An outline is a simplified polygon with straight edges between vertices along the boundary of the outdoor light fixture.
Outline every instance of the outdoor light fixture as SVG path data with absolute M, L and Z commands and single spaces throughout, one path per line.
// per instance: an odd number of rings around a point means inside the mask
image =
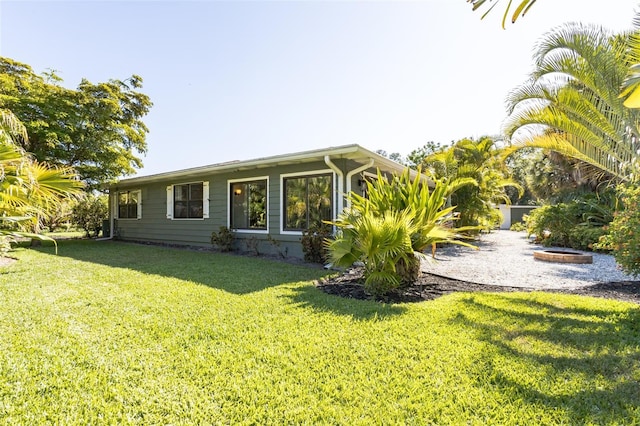
M 237 196 L 242 194 L 242 190 L 239 188 L 238 188 L 234 190 L 234 194 L 237 195 Z

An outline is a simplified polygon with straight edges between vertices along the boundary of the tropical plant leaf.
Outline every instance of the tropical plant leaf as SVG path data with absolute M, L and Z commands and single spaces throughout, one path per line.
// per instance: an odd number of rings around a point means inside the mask
M 510 114 L 504 125 L 504 132 L 512 146 L 503 155 L 523 147 L 536 147 L 553 150 L 584 162 L 619 180 L 627 180 L 638 155 L 639 116 L 637 111 L 626 108 L 619 96 L 620 87 L 627 72 L 628 56 L 626 44 L 631 35 L 627 33 L 613 35 L 599 26 L 575 24 L 567 24 L 544 36 L 537 45 L 534 57 L 536 68 L 530 79 L 510 94 L 507 101 Z

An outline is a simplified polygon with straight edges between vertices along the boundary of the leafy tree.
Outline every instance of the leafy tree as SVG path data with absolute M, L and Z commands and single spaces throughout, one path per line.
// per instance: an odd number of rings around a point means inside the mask
M 54 167 L 36 161 L 26 154 L 22 148 L 15 143 L 15 139 L 20 138 L 26 141 L 27 137 L 26 129 L 14 114 L 8 110 L 0 110 L 0 167 L 2 171 L 0 178 L 0 212 L 1 222 L 0 234 L 7 235 L 17 235 L 46 240 L 51 239 L 38 234 L 42 219 L 47 217 L 68 198 L 76 196 L 80 193 L 83 186 L 77 179 L 73 171 L 67 167 Z
M 146 152 L 146 135 L 149 131 L 142 120 L 152 105 L 150 98 L 136 90 L 142 88 L 142 79 L 135 75 L 124 81 L 116 80 L 95 84 L 83 79 L 74 91 L 61 86 L 61 80 L 53 71 L 39 76 L 27 65 L 0 56 L 0 108 L 9 108 L 26 127 L 28 138 L 17 138 L 16 141 L 39 161 L 62 167 L 73 167 L 90 189 L 124 175 L 129 175 L 142 166 L 141 159 L 136 155 Z
M 75 204 L 72 210 L 72 218 L 75 224 L 77 225 L 85 231 L 87 237 L 98 237 L 103 222 L 108 216 L 108 204 L 106 196 L 96 196 L 91 194 L 87 194 Z
M 405 164 L 407 162 L 404 158 L 400 153 L 396 152 L 389 154 L 384 150 L 380 149 L 376 151 L 376 153 L 391 160 L 401 164 Z
M 429 141 L 421 147 L 410 152 L 407 158 L 407 162 L 410 167 L 416 168 L 422 165 L 426 157 L 432 154 L 443 151 L 447 148 L 447 145 L 442 145 L 438 142 Z
M 548 34 L 539 42 L 534 56 L 536 67 L 529 80 L 509 94 L 508 102 L 510 115 L 505 124 L 505 133 L 513 144 L 512 151 L 524 146 L 537 147 L 553 150 L 591 165 L 593 173 L 602 175 L 598 179 L 614 178 L 621 180 L 628 180 L 632 164 L 637 161 L 639 129 L 638 125 L 639 111 L 625 108 L 618 92 L 627 71 L 626 35 L 613 35 L 599 27 L 590 25 L 567 24 Z
M 69 228 L 72 223 L 72 209 L 75 204 L 75 200 L 71 199 L 65 199 L 58 205 L 48 211 L 48 215 L 41 219 L 42 227 L 47 229 L 51 232 L 54 232 L 59 229 L 64 228 Z
M 539 149 L 535 153 L 533 149 L 525 150 L 524 149 L 515 153 L 506 159 L 505 165 L 512 179 L 519 184 L 522 189 L 522 193 L 511 187 L 506 188 L 506 193 L 512 204 L 528 205 L 532 205 L 537 203 L 539 199 L 538 194 L 533 190 L 532 186 L 536 184 L 528 178 L 537 170 L 533 167 L 541 158 Z
M 597 174 L 593 174 L 584 162 L 563 155 L 557 152 L 532 148 L 524 148 L 515 152 L 506 159 L 506 165 L 513 179 L 521 186 L 524 191 L 520 197 L 515 188 L 505 188 L 513 204 L 538 204 L 570 201 L 575 194 L 599 193 L 606 190 L 608 186 L 608 181 L 600 181 Z

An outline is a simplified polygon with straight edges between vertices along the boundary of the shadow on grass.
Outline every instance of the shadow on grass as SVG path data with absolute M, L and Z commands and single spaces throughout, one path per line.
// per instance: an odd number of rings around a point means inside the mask
M 111 241 L 99 241 L 75 240 L 59 242 L 59 256 L 116 268 L 122 268 L 143 273 L 184 280 L 204 285 L 240 295 L 259 291 L 287 283 L 315 280 L 329 273 L 318 267 L 291 264 L 274 260 L 248 256 L 148 245 Z M 41 252 L 49 253 L 49 249 L 45 248 Z
M 402 314 L 406 312 L 406 308 L 401 306 L 380 303 L 375 301 L 351 299 L 339 296 L 331 295 L 323 292 L 314 287 L 308 286 L 302 286 L 294 289 L 295 293 L 291 296 L 282 296 L 289 298 L 292 303 L 318 311 L 327 312 L 334 314 L 350 316 L 357 320 L 383 319 Z
M 113 241 L 69 240 L 60 243 L 59 256 L 115 268 L 120 268 L 163 277 L 183 280 L 222 290 L 237 295 L 248 294 L 281 285 L 315 280 L 336 272 L 329 272 L 316 265 L 294 264 L 272 259 L 196 250 Z M 405 308 L 368 301 L 361 301 L 328 295 L 310 285 L 292 286 L 293 295 L 282 296 L 294 304 L 309 307 L 315 310 L 350 316 L 359 319 L 383 318 L 403 313 Z M 37 250 L 47 254 L 51 254 L 48 248 L 44 247 Z
M 478 339 L 487 343 L 487 349 L 476 362 L 478 386 L 491 386 L 500 388 L 512 398 L 521 399 L 531 404 L 547 406 L 551 410 L 563 410 L 574 424 L 623 424 L 640 422 L 640 326 L 640 309 L 631 309 L 618 313 L 597 309 L 561 307 L 535 300 L 495 295 L 490 299 L 475 295 L 462 299 L 465 307 L 453 321 L 474 330 Z M 530 365 L 532 375 L 544 371 L 544 379 L 531 385 L 531 377 L 518 377 L 505 368 L 505 358 Z M 567 378 L 577 378 L 583 385 L 566 386 Z

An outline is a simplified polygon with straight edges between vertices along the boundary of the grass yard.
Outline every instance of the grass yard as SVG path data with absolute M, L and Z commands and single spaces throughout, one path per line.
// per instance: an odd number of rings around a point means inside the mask
M 449 424 L 640 424 L 640 306 L 601 299 L 547 293 L 454 294 L 426 303 L 393 306 L 338 298 L 317 291 L 311 281 L 327 273 L 321 270 L 246 257 L 111 242 L 60 241 L 58 257 L 50 247 L 17 250 L 18 263 L 0 269 L 0 424 Z

